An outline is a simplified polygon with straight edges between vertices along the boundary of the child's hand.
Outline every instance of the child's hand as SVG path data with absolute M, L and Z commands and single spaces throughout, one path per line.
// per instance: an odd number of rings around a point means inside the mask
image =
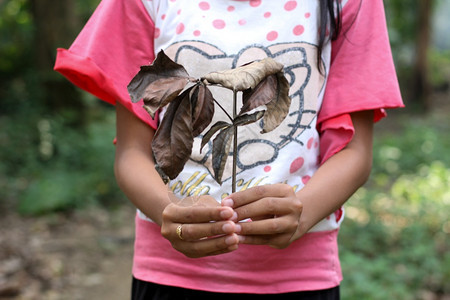
M 275 248 L 285 248 L 301 236 L 298 230 L 300 217 L 302 213 L 303 207 L 302 203 L 295 193 L 292 187 L 286 184 L 274 184 L 254 187 L 247 190 L 235 193 L 226 198 L 222 202 L 222 206 L 233 208 L 238 217 L 238 221 L 244 220 L 250 218 L 252 222 L 241 222 L 240 241 L 240 243 L 247 244 L 269 245 Z
M 234 211 L 228 207 L 221 207 L 216 200 L 209 196 L 201 196 L 195 199 L 188 198 L 170 204 L 164 209 L 161 230 L 162 235 L 171 242 L 173 248 L 189 257 L 194 258 L 214 255 L 231 252 L 238 248 L 239 239 L 236 233 L 240 231 L 240 224 L 236 224 L 231 220 L 235 215 Z

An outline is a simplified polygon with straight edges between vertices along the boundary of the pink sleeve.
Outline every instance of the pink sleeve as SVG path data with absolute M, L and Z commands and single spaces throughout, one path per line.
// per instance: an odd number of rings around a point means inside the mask
M 363 1 L 359 0 L 349 0 L 343 9 L 342 14 L 343 23 L 340 37 L 332 43 L 331 65 L 322 107 L 318 117 L 318 128 L 321 135 L 321 159 L 322 163 L 334 154 L 344 148 L 353 137 L 354 131 L 350 113 L 365 110 L 374 110 L 374 123 L 386 115 L 384 109 L 391 108 L 403 107 L 401 96 L 389 42 L 382 0 Z
M 114 104 L 118 101 L 146 123 L 156 129 L 156 117 L 153 121 L 148 114 L 142 107 L 142 103 L 132 103 L 127 90 L 127 86 L 129 82 L 139 70 L 140 66 L 148 64 L 154 60 L 154 47 L 153 40 L 155 27 L 141 0 L 103 0 L 69 49 L 58 49 L 56 61 L 54 69 L 62 74 L 79 87 L 91 93 L 97 97 L 109 103 Z

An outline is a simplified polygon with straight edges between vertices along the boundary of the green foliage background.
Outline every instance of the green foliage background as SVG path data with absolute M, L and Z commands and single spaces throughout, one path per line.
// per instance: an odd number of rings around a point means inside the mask
M 370 181 L 346 204 L 346 217 L 340 233 L 340 248 L 344 275 L 342 299 L 424 299 L 428 293 L 441 296 L 450 294 L 450 222 L 448 216 L 450 209 L 450 148 L 448 111 L 436 110 L 427 115 L 410 115 L 407 107 L 403 112 L 390 115 L 396 122 L 377 125 L 378 131 L 374 147 L 374 165 Z M 65 80 L 50 69 L 46 72 L 37 71 L 33 49 L 35 32 L 30 2 L 26 0 L 0 0 L 0 216 L 10 211 L 19 211 L 24 217 L 87 209 L 93 205 L 110 209 L 124 203 L 124 199 L 115 182 L 113 174 L 114 147 L 112 143 L 115 134 L 113 109 L 88 95 L 74 90 L 74 95 L 63 101 L 80 101 L 84 106 L 81 125 L 79 113 L 69 106 L 56 109 L 47 105 L 48 91 L 43 83 L 46 79 Z M 386 1 L 389 28 L 396 64 L 400 78 L 411 70 L 412 49 L 417 25 L 414 8 L 418 5 L 415 1 Z M 450 50 L 430 48 L 430 74 L 436 94 L 448 103 L 448 87 L 450 80 Z M 77 4 L 77 13 L 84 24 L 99 0 L 79 0 Z
M 395 132 L 381 131 L 376 138 L 374 148 L 374 165 L 370 181 L 350 199 L 346 206 L 346 217 L 340 233 L 340 250 L 344 276 L 342 287 L 343 299 L 426 299 L 427 293 L 442 295 L 450 295 L 450 221 L 448 217 L 450 209 L 450 158 L 447 153 L 450 146 L 448 135 L 450 125 L 448 121 L 431 118 L 422 118 L 410 119 L 403 116 L 398 118 L 402 127 Z

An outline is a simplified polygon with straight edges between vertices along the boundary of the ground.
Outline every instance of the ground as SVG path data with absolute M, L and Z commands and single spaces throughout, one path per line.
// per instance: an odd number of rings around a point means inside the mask
M 135 209 L 125 203 L 122 207 L 112 211 L 92 208 L 87 211 L 33 218 L 25 218 L 12 213 L 0 217 L 0 299 L 47 299 L 52 300 L 111 299 L 130 299 L 131 267 L 134 233 L 134 221 Z

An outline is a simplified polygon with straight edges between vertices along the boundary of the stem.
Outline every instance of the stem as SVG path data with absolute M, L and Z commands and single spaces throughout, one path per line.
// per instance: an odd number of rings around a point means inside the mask
M 233 135 L 233 144 L 234 142 L 233 149 L 233 158 L 232 179 L 232 193 L 236 193 L 236 175 L 237 155 L 237 148 L 238 144 L 237 137 L 238 132 L 237 127 L 236 125 L 233 125 L 234 134 Z M 236 118 L 237 114 L 237 91 L 233 89 L 233 120 Z
M 233 120 L 236 116 L 234 111 L 233 118 L 229 115 L 229 114 L 224 108 L 217 100 L 213 98 L 213 100 L 226 115 L 232 123 L 233 121 Z M 206 86 L 208 85 L 211 86 L 215 86 L 223 88 L 230 89 L 218 84 L 212 84 L 208 82 L 204 79 L 202 79 L 202 83 Z M 236 91 L 232 91 L 234 92 L 235 95 L 236 93 Z M 236 103 L 233 104 L 236 105 Z
M 213 99 L 213 100 L 219 107 L 224 112 L 231 122 L 232 123 L 233 123 L 233 119 L 223 107 L 217 100 Z

